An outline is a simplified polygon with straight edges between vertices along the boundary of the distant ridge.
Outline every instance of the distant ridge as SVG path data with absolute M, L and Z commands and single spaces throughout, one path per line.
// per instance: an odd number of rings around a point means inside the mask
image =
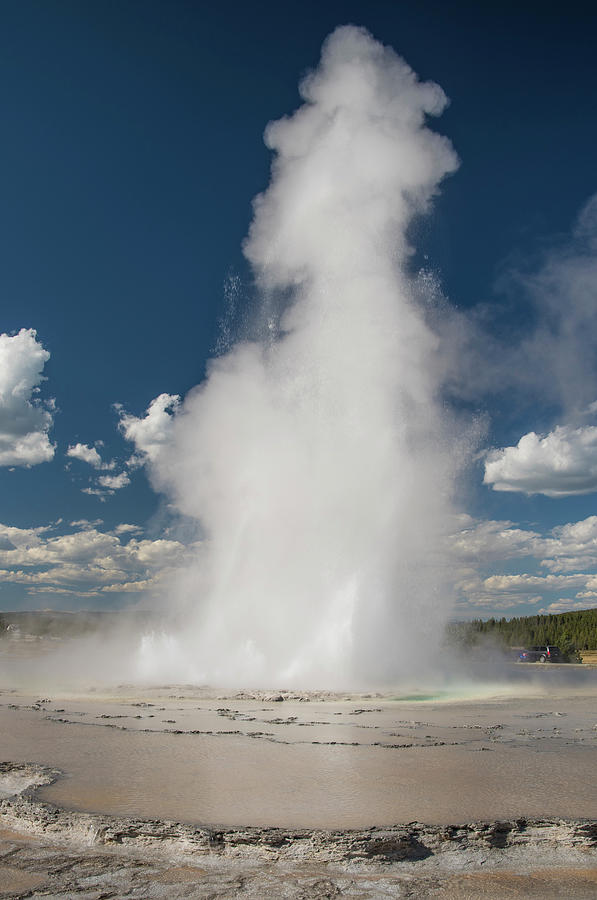
M 37 611 L 4 611 L 0 613 L 0 636 L 4 633 L 9 625 L 17 626 L 21 633 L 43 637 L 74 637 L 121 627 L 126 624 L 142 628 L 155 626 L 159 619 L 153 611 L 136 609 L 89 611 L 91 610 L 70 611 L 45 609 Z

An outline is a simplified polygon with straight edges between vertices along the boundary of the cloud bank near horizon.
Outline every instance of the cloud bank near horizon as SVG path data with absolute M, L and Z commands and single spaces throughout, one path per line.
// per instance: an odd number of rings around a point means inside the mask
M 597 606 L 597 516 L 590 516 L 582 520 L 555 527 L 543 533 L 536 530 L 521 528 L 509 521 L 481 520 L 462 514 L 454 524 L 458 527 L 451 539 L 458 599 L 455 609 L 457 614 L 466 617 L 487 615 L 493 613 L 512 614 L 512 610 L 539 606 L 538 612 L 556 613 Z M 513 562 L 524 571 L 495 573 L 496 565 L 508 569 Z M 526 614 L 536 611 L 530 608 Z
M 100 608 L 116 596 L 146 600 L 161 595 L 174 577 L 182 574 L 201 549 L 201 543 L 184 542 L 167 533 L 156 539 L 143 538 L 139 526 L 123 522 L 111 529 L 102 529 L 102 519 L 84 520 L 22 528 L 0 524 L 0 585 L 22 586 L 30 608 L 47 606 L 57 599 L 90 608 Z M 450 551 L 454 561 L 457 600 L 454 611 L 457 616 L 466 618 L 500 614 L 524 614 L 524 610 L 553 613 L 597 606 L 597 515 L 542 532 L 521 528 L 509 521 L 481 520 L 463 514 L 455 518 Z M 496 571 L 496 566 L 508 568 L 513 561 L 523 570 L 518 573 Z
M 22 585 L 30 602 L 35 605 L 48 600 L 41 600 L 49 595 L 83 601 L 88 605 L 108 600 L 108 594 L 149 595 L 194 551 L 193 545 L 184 545 L 179 541 L 164 537 L 153 540 L 139 537 L 140 527 L 123 522 L 109 531 L 100 530 L 101 521 L 78 520 L 71 523 L 69 531 L 59 523 L 33 528 L 20 528 L 0 524 L 0 584 Z

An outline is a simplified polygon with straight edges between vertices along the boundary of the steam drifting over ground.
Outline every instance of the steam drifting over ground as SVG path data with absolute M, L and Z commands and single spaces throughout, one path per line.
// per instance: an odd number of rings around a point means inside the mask
M 121 427 L 148 466 L 154 486 L 167 494 L 177 510 L 201 523 L 202 548 L 163 597 L 181 624 L 170 635 L 146 637 L 136 662 L 139 676 L 240 684 L 363 685 L 390 681 L 432 656 L 450 606 L 442 539 L 449 527 L 452 485 L 462 448 L 456 444 L 440 402 L 439 340 L 425 322 L 409 277 L 409 225 L 426 210 L 441 180 L 458 166 L 451 143 L 426 127 L 425 116 L 440 114 L 448 101 L 437 84 L 420 82 L 402 58 L 375 41 L 364 29 L 341 26 L 325 41 L 320 64 L 299 86 L 304 103 L 293 115 L 269 124 L 264 139 L 274 154 L 270 187 L 254 201 L 255 214 L 244 249 L 262 294 L 263 338 L 242 340 L 210 364 L 207 378 L 178 405 L 178 398 L 162 394 L 142 419 L 123 414 Z

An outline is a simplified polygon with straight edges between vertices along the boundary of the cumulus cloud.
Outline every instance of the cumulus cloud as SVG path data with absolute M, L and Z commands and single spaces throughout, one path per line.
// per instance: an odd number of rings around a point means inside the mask
M 97 497 L 103 502 L 110 496 L 130 483 L 130 478 L 127 472 L 123 472 L 116 474 L 102 474 L 90 479 L 90 483 L 81 489 L 82 493 Z M 97 471 L 107 470 L 112 471 L 116 466 L 116 460 L 104 461 L 96 449 L 84 444 L 78 443 L 68 447 L 67 453 L 69 457 L 77 459 L 88 464 Z
M 153 577 L 143 580 L 112 585 L 107 585 L 102 588 L 102 592 L 107 593 L 144 593 L 154 590 L 160 586 L 163 576 L 159 574 Z
M 81 492 L 90 496 L 97 496 L 103 503 L 107 498 L 111 492 L 101 488 L 97 487 L 86 487 L 81 489 Z
M 81 489 L 84 494 L 98 497 L 102 502 L 130 483 L 130 477 L 125 471 L 118 474 L 98 475 L 93 478 L 87 486 Z M 67 456 L 81 461 L 89 465 L 97 471 L 113 471 L 116 467 L 116 460 L 105 461 L 95 447 L 102 445 L 102 442 L 96 442 L 96 446 L 94 447 L 80 443 L 68 446 Z
M 592 603 L 585 600 L 562 599 L 552 602 L 548 606 L 540 608 L 538 611 L 539 614 L 556 614 L 592 608 L 597 605 L 597 596 Z
M 451 541 L 452 553 L 461 561 L 480 561 L 487 562 L 530 556 L 537 552 L 537 548 L 540 537 L 539 533 L 518 527 L 509 521 L 483 520 L 476 520 L 466 514 L 457 518 L 458 528 Z
M 535 575 L 523 573 L 508 575 L 493 575 L 483 579 L 483 585 L 487 590 L 508 591 L 520 591 L 527 594 L 530 588 L 541 588 L 545 590 L 577 588 L 586 585 L 588 580 L 587 574 L 562 575 Z
M 10 549 L 17 549 L 26 550 L 39 545 L 44 542 L 42 535 L 52 529 L 52 525 L 26 529 L 0 524 L 0 545 L 3 550 Z
M 125 523 L 123 523 L 116 526 L 114 533 L 118 535 L 125 534 L 136 534 L 141 533 L 143 529 L 136 525 Z
M 115 475 L 103 475 L 98 478 L 98 484 L 112 492 L 119 490 L 126 486 L 130 483 L 130 478 L 126 472 Z
M 485 593 L 481 590 L 477 593 L 471 593 L 463 600 L 458 600 L 455 604 L 454 611 L 458 618 L 470 618 L 485 617 L 499 613 L 513 615 L 517 613 L 521 615 L 532 615 L 535 611 L 527 607 L 540 603 L 543 599 L 540 595 L 522 596 L 515 594 L 510 595 L 504 592 L 499 594 Z
M 142 592 L 154 587 L 188 558 L 189 548 L 177 541 L 161 538 L 156 540 L 138 539 L 132 536 L 139 528 L 125 523 L 108 532 L 99 531 L 93 524 L 83 520 L 74 524 L 82 530 L 56 535 L 53 526 L 28 529 L 0 525 L 0 582 L 22 585 L 29 593 L 68 593 L 79 597 L 100 596 L 104 592 Z
M 80 443 L 68 446 L 67 452 L 67 456 L 80 460 L 90 465 L 96 469 L 110 470 L 114 468 L 116 464 L 114 460 L 110 461 L 104 461 L 95 447 Z
M 126 487 L 130 482 L 130 477 L 125 471 L 116 475 L 107 475 L 99 476 L 92 485 L 81 489 L 82 493 L 97 497 L 101 502 L 105 502 L 108 498 L 114 495 L 116 491 Z
M 597 567 L 597 516 L 590 516 L 583 520 L 555 527 L 543 541 L 538 549 L 544 558 L 540 561 L 542 566 L 554 572 L 561 572 L 574 571 L 583 568 L 588 569 Z
M 67 450 L 67 456 L 83 461 L 98 469 L 102 467 L 102 461 L 101 457 L 95 448 L 89 446 L 78 442 L 77 444 L 69 446 Z
M 0 334 L 0 466 L 31 466 L 52 460 L 56 446 L 50 442 L 48 435 L 53 423 L 54 400 L 42 401 L 38 396 L 44 366 L 51 354 L 37 340 L 36 331 L 32 329 L 21 329 L 16 335 Z
M 540 575 L 527 573 L 513 574 L 500 574 L 484 577 L 482 573 L 472 568 L 461 573 L 461 577 L 457 584 L 457 589 L 460 599 L 460 604 L 472 609 L 484 609 L 503 610 L 545 602 L 546 597 L 563 591 L 576 593 L 585 588 L 592 578 L 589 573 L 577 573 L 573 575 Z
M 85 519 L 75 520 L 70 522 L 70 527 L 77 528 L 93 528 L 99 525 L 103 524 L 103 520 L 99 518 L 92 521 Z
M 544 436 L 531 432 L 522 436 L 516 446 L 490 451 L 485 460 L 484 483 L 489 484 L 497 491 L 522 492 L 528 494 L 540 493 L 552 497 L 560 497 L 590 493 L 597 490 L 597 426 L 557 426 L 553 431 Z
M 555 527 L 543 535 L 535 530 L 520 528 L 507 521 L 482 521 L 463 515 L 457 523 L 460 527 L 451 538 L 451 546 L 455 567 L 456 590 L 459 597 L 458 614 L 464 614 L 492 610 L 506 610 L 530 604 L 543 604 L 555 594 L 553 603 L 580 604 L 574 608 L 585 608 L 593 605 L 597 597 L 597 516 Z M 495 573 L 496 564 L 506 568 L 507 572 Z M 525 568 L 523 572 L 511 572 L 514 566 Z M 561 597 L 563 593 L 573 597 Z
M 137 417 L 126 412 L 119 403 L 114 406 L 120 414 L 119 428 L 125 439 L 133 443 L 137 452 L 130 462 L 133 465 L 145 462 L 153 463 L 157 462 L 162 450 L 168 445 L 172 437 L 174 417 L 180 406 L 180 396 L 163 393 L 151 401 L 144 417 Z

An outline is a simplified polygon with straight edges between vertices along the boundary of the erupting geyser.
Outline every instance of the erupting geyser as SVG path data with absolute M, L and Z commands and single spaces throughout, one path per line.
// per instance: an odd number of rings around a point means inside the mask
M 339 27 L 324 43 L 320 65 L 301 82 L 302 105 L 293 115 L 267 125 L 265 141 L 274 154 L 270 187 L 254 201 L 255 215 L 244 247 L 263 297 L 264 339 L 242 340 L 208 366 L 208 376 L 170 416 L 165 397 L 160 414 L 167 429 L 148 458 L 152 480 L 183 514 L 199 519 L 204 539 L 194 562 L 171 584 L 167 601 L 185 624 L 171 635 L 145 639 L 137 660 L 141 675 L 242 685 L 342 687 L 388 683 L 435 651 L 450 604 L 442 547 L 449 517 L 456 456 L 440 399 L 441 377 L 436 359 L 438 340 L 418 305 L 407 265 L 411 253 L 407 233 L 414 218 L 425 211 L 441 179 L 458 166 L 450 142 L 425 127 L 425 115 L 439 115 L 448 101 L 438 85 L 420 82 L 406 63 L 359 27 Z M 132 437 L 135 423 L 130 416 L 124 430 Z

